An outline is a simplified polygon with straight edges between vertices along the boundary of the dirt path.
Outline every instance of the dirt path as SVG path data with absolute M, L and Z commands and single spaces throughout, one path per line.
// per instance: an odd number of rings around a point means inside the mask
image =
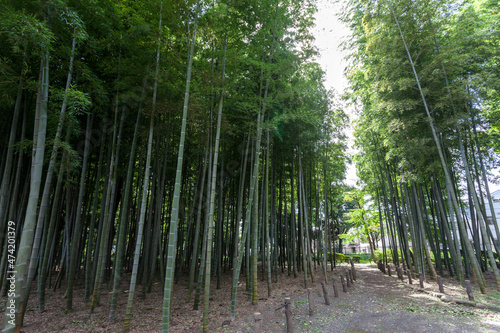
M 312 287 L 316 307 L 314 316 L 309 317 L 307 296 L 301 275 L 294 277 L 281 272 L 278 283 L 273 283 L 273 296 L 267 297 L 267 282 L 258 280 L 258 305 L 253 306 L 249 303 L 243 275 L 237 298 L 236 321 L 230 321 L 231 271 L 223 275 L 221 289 L 217 290 L 213 281 L 210 300 L 209 329 L 211 333 L 229 332 L 236 333 L 253 333 L 254 321 L 252 315 L 255 311 L 263 314 L 263 332 L 270 333 L 286 332 L 284 308 L 280 308 L 285 297 L 291 297 L 295 332 L 344 332 L 355 333 L 378 332 L 500 332 L 500 314 L 487 310 L 483 310 L 443 302 L 427 294 L 413 291 L 407 284 L 381 273 L 374 264 L 356 264 L 357 280 L 347 293 L 343 293 L 337 276 L 350 266 L 341 263 L 333 272 L 329 270 L 327 275 L 330 281 L 327 286 L 331 303 L 325 306 L 319 281 L 324 277 L 320 271 L 314 273 L 317 281 Z M 47 291 L 46 312 L 39 314 L 37 308 L 36 285 L 32 289 L 32 293 L 25 318 L 24 333 L 60 332 L 65 333 L 122 332 L 129 278 L 128 274 L 122 281 L 117 311 L 117 321 L 108 322 L 111 291 L 105 288 L 101 296 L 101 306 L 97 307 L 93 314 L 89 314 L 88 305 L 83 302 L 84 284 L 79 284 L 75 291 L 74 311 L 67 313 L 65 309 L 64 288 Z M 138 293 L 134 305 L 131 333 L 161 332 L 163 291 L 159 282 L 154 282 L 152 293 L 143 301 Z M 202 310 L 193 310 L 192 301 L 186 302 L 186 279 L 181 279 L 175 287 L 171 321 L 171 333 L 192 333 L 201 331 Z M 445 291 L 455 297 L 466 297 L 463 289 L 455 280 L 445 279 Z M 475 295 L 482 302 L 500 303 L 500 294 L 493 293 L 487 296 Z M 336 277 L 339 290 L 339 298 L 333 298 L 332 277 Z M 425 289 L 438 289 L 434 284 L 426 284 Z M 0 311 L 5 305 L 5 298 L 1 298 Z
M 414 291 L 406 285 L 393 277 L 386 276 L 376 269 L 375 265 L 363 265 L 357 265 L 357 280 L 354 286 L 348 289 L 348 293 L 343 293 L 341 286 L 339 298 L 334 298 L 332 283 L 328 285 L 331 304 L 325 306 L 323 297 L 320 292 L 321 288 L 317 282 L 313 287 L 316 311 L 312 318 L 308 314 L 308 308 L 307 295 L 303 293 L 292 299 L 295 328 L 295 332 L 412 332 L 500 332 L 500 315 L 494 312 L 465 307 L 461 305 L 443 303 L 438 299 L 423 293 Z M 283 309 L 276 311 L 264 305 L 263 312 L 264 317 L 263 326 L 264 332 L 285 332 Z M 248 332 L 240 328 L 228 328 L 223 332 Z M 252 324 L 250 318 L 246 322 Z

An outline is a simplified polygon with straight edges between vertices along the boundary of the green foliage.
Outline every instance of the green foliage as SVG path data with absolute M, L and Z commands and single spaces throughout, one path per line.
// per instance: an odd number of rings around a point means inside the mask
M 346 252 L 345 257 L 353 258 L 359 258 L 361 264 L 362 263 L 366 263 L 370 262 L 371 256 L 371 254 L 369 253 L 347 253 Z
M 51 43 L 54 39 L 54 33 L 48 28 L 46 24 L 37 18 L 34 14 L 30 14 L 23 11 L 17 11 L 10 7 L 4 5 L 0 13 L 0 34 L 6 37 L 12 48 L 13 53 L 24 55 L 28 50 L 31 52 L 35 51 L 37 52 L 50 46 Z
M 88 269 L 92 266 L 88 259 L 101 250 L 99 262 L 109 262 L 119 267 L 115 250 L 120 226 L 126 234 L 120 246 L 128 251 L 126 258 L 138 256 L 147 260 L 136 268 L 145 276 L 148 262 L 160 262 L 163 272 L 169 270 L 170 277 L 175 267 L 186 267 L 184 262 L 175 266 L 176 242 L 189 254 L 194 231 L 184 227 L 196 214 L 194 197 L 200 187 L 199 164 L 205 153 L 214 144 L 214 110 L 217 110 L 221 92 L 225 100 L 222 107 L 220 150 L 217 152 L 224 162 L 222 194 L 217 185 L 214 196 L 217 200 L 235 195 L 240 177 L 241 143 L 250 138 L 250 146 L 255 151 L 258 112 L 266 111 L 259 130 L 270 133 L 269 155 L 259 154 L 250 163 L 261 166 L 259 158 L 269 157 L 271 180 L 277 186 L 266 192 L 277 211 L 278 188 L 283 199 L 290 203 L 290 177 L 297 177 L 297 158 L 300 153 L 303 159 L 306 201 L 310 203 L 312 227 L 321 226 L 327 207 L 332 224 L 342 231 L 347 228 L 344 215 L 350 203 L 344 203 L 342 195 L 347 160 L 345 131 L 348 119 L 339 98 L 325 88 L 325 73 L 314 58 L 317 55 L 312 34 L 316 4 L 311 0 L 290 1 L 262 0 L 225 1 L 6 0 L 0 3 L 0 112 L 7 120 L 13 119 L 15 100 L 19 97 L 19 125 L 16 127 L 14 153 L 25 152 L 25 157 L 18 166 L 21 180 L 29 178 L 30 168 L 25 164 L 32 155 L 41 57 L 49 62 L 44 77 L 49 88 L 43 179 L 47 179 L 48 152 L 54 146 L 59 149 L 54 164 L 62 168 L 58 191 L 53 183 L 49 195 L 55 206 L 46 210 L 53 212 L 54 257 L 61 257 L 61 235 L 67 235 L 67 225 L 76 226 L 74 216 L 81 216 L 83 232 L 71 230 L 69 252 L 78 244 L 86 256 L 86 297 L 96 285 L 95 295 L 99 294 L 103 276 L 92 276 L 106 268 Z M 163 242 L 174 241 L 167 268 L 160 254 L 150 249 L 166 248 L 146 243 L 153 242 L 151 234 L 136 245 L 143 179 L 147 132 L 144 130 L 144 121 L 152 121 L 151 176 L 145 180 L 150 186 L 145 193 L 146 225 L 151 227 L 143 232 L 151 233 L 156 220 L 155 235 Z M 189 104 L 185 106 L 187 55 L 192 46 L 192 75 L 191 74 Z M 86 172 L 82 172 L 86 125 L 91 123 Z M 215 205 L 214 219 L 234 211 L 222 205 L 236 204 L 236 200 L 224 200 L 220 207 Z M 168 233 L 169 222 L 180 206 L 179 233 L 173 228 L 173 236 Z M 5 157 L 8 123 L 2 124 L 0 152 Z M 22 216 L 22 187 L 13 202 L 16 216 Z M 65 90 L 70 57 L 74 54 L 71 89 Z M 73 194 L 80 190 L 87 206 L 80 213 Z M 123 215 L 115 213 L 118 208 L 127 207 L 123 201 L 130 195 L 133 199 Z M 225 77 L 221 77 L 223 50 L 227 39 Z M 40 270 L 50 270 L 48 258 L 40 258 Z M 223 237 L 233 237 L 236 233 L 224 224 Z M 42 232 L 42 247 L 49 243 L 45 225 Z M 159 71 L 156 77 L 156 51 L 160 49 Z M 60 125 L 59 116 L 63 105 L 68 106 Z M 130 160 L 133 167 L 129 174 L 124 161 Z M 17 170 L 13 169 L 7 176 L 13 180 Z M 104 254 L 106 241 L 112 250 Z M 136 124 L 134 120 L 139 112 L 142 119 Z M 263 178 L 259 167 L 253 173 Z M 80 260 L 74 252 L 65 255 Z M 54 135 L 60 127 L 61 138 Z M 337 254 L 337 260 L 343 260 L 343 254 Z M 228 252 L 222 254 L 227 264 Z M 156 105 L 153 102 L 153 93 L 156 92 Z M 132 265 L 124 262 L 124 270 Z M 23 93 L 18 95 L 19 82 Z M 182 146 L 183 156 L 177 156 Z M 294 174 L 289 173 L 294 163 Z M 193 35 L 195 21 L 197 34 Z M 83 179 L 81 188 L 77 180 Z
M 349 210 L 347 214 L 347 221 L 350 225 L 350 227 L 346 233 L 339 235 L 339 237 L 349 242 L 352 242 L 359 238 L 364 242 L 371 242 L 370 237 L 371 234 L 377 234 L 380 232 L 380 228 L 377 211 L 374 208 L 370 195 L 366 192 L 358 190 L 352 190 L 345 194 L 344 201 L 352 203 L 355 208 Z
M 383 259 L 383 251 L 380 249 L 378 249 L 374 251 L 375 255 L 375 259 L 378 261 L 379 259 Z M 390 249 L 386 249 L 387 261 L 392 263 L 393 261 L 393 251 Z M 398 248 L 398 252 L 399 262 L 402 262 L 402 259 L 401 252 Z
M 90 108 L 92 105 L 92 101 L 88 93 L 85 93 L 72 87 L 67 91 L 60 89 L 56 89 L 51 96 L 51 100 L 54 104 L 59 105 L 64 101 L 67 103 L 67 111 L 70 116 L 78 116 L 83 115 L 88 113 Z
M 481 142 L 484 154 L 491 154 L 491 148 L 498 147 L 497 132 L 489 129 L 498 127 L 495 104 L 498 99 L 499 77 L 491 71 L 490 60 L 499 57 L 498 26 L 492 21 L 498 19 L 498 13 L 492 9 L 498 5 L 483 1 L 454 3 L 449 1 L 421 2 L 400 1 L 375 3 L 349 1 L 343 18 L 352 28 L 354 37 L 348 45 L 352 52 L 353 65 L 348 75 L 353 89 L 349 97 L 357 107 L 358 117 L 355 129 L 355 138 L 359 151 L 356 160 L 359 175 L 365 184 L 375 187 L 377 171 L 383 161 L 398 169 L 398 179 L 409 182 L 419 182 L 442 171 L 418 90 L 396 23 L 396 18 L 402 26 L 417 73 L 422 77 L 421 83 L 426 100 L 430 103 L 435 124 L 444 141 L 445 146 L 450 148 L 450 159 L 456 160 L 458 148 L 456 126 L 461 123 L 465 131 L 475 126 L 472 121 L 487 130 L 479 130 L 479 136 L 484 138 L 492 134 Z M 449 99 L 453 97 L 454 111 Z M 449 84 L 445 83 L 445 73 Z
M 347 255 L 345 255 L 341 253 L 335 252 L 335 260 L 341 262 L 339 261 L 343 261 L 346 256 Z M 332 252 L 328 252 L 327 255 L 327 259 L 328 261 L 333 260 L 333 254 Z

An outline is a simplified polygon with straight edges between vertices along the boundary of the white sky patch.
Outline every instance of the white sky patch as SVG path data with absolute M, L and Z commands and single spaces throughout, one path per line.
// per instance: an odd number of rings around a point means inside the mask
M 325 84 L 326 88 L 335 90 L 338 94 L 342 94 L 348 87 L 348 82 L 344 74 L 348 62 L 344 59 L 347 53 L 341 49 L 341 43 L 351 34 L 349 28 L 340 21 L 337 16 L 341 10 L 343 1 L 327 0 L 318 0 L 317 5 L 318 11 L 315 16 L 316 20 L 316 27 L 312 30 L 316 40 L 315 44 L 320 54 L 317 60 L 325 72 L 326 77 Z M 355 165 L 350 164 L 347 171 L 346 184 L 354 186 L 359 178 L 356 175 Z M 354 128 L 350 127 L 346 131 L 348 138 L 348 153 L 352 156 L 355 152 L 352 147 L 354 142 L 352 132 Z M 355 113 L 347 109 L 346 112 L 351 119 L 351 124 Z
M 317 5 L 318 11 L 315 16 L 316 20 L 316 26 L 313 30 L 314 35 L 316 40 L 315 45 L 319 48 L 320 55 L 317 61 L 326 72 L 326 80 L 325 85 L 329 88 L 335 89 L 338 93 L 342 93 L 348 84 L 344 74 L 344 70 L 347 64 L 344 58 L 346 53 L 341 50 L 340 45 L 343 40 L 350 35 L 350 30 L 336 17 L 341 9 L 341 5 L 338 1 L 326 0 L 318 0 Z

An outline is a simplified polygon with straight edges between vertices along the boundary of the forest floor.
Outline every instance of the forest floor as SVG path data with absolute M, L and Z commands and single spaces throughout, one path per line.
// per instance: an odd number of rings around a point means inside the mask
M 418 291 L 416 285 L 410 286 L 407 281 L 401 282 L 394 276 L 390 277 L 381 273 L 374 264 L 355 264 L 357 279 L 347 292 L 343 292 L 337 276 L 351 266 L 343 263 L 327 273 L 329 282 L 327 286 L 331 305 L 325 305 L 320 281 L 325 277 L 319 268 L 315 275 L 316 282 L 312 284 L 308 281 L 315 303 L 315 314 L 309 317 L 308 299 L 302 275 L 296 277 L 280 274 L 278 283 L 273 283 L 273 296 L 267 297 L 267 281 L 260 281 L 258 305 L 251 305 L 244 287 L 244 275 L 238 291 L 236 320 L 230 321 L 231 272 L 222 275 L 221 289 L 216 289 L 216 281 L 212 280 L 209 323 L 210 332 L 252 332 L 254 323 L 253 312 L 261 312 L 263 317 L 262 326 L 264 332 L 286 332 L 285 315 L 282 305 L 285 297 L 291 297 L 295 332 L 349 332 L 353 333 L 376 332 L 500 332 L 500 313 L 452 303 L 445 303 L 434 296 Z M 65 314 L 64 288 L 47 291 L 46 311 L 39 315 L 36 290 L 34 285 L 22 332 L 26 333 L 53 332 L 122 332 L 127 299 L 128 280 L 126 275 L 122 282 L 116 321 L 108 322 L 110 291 L 104 287 L 100 305 L 91 315 L 83 300 L 83 285 L 78 285 L 74 292 L 74 311 Z M 131 332 L 157 332 L 161 330 L 163 292 L 160 283 L 154 283 L 152 293 L 147 294 L 146 300 L 141 300 L 141 286 L 136 290 L 131 328 Z M 186 302 L 186 278 L 182 278 L 174 287 L 174 298 L 172 306 L 171 332 L 201 332 L 202 303 L 197 311 L 192 310 L 192 301 Z M 476 301 L 485 304 L 500 306 L 500 294 L 495 292 L 492 274 L 486 274 L 490 294 L 480 295 L 477 286 L 473 285 Z M 456 280 L 444 277 L 445 293 L 455 298 L 467 299 L 465 291 Z M 339 298 L 333 298 L 332 276 L 336 278 L 339 292 Z M 438 292 L 438 287 L 435 282 L 429 281 L 425 285 L 425 290 Z M 5 305 L 5 298 L 1 298 L 0 311 Z

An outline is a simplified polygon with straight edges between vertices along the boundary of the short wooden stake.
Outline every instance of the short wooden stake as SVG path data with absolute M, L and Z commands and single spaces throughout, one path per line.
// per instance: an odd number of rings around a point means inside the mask
M 347 287 L 346 285 L 344 276 L 342 274 L 340 275 L 342 287 L 343 288 L 343 292 L 347 292 Z
M 291 299 L 287 297 L 287 298 L 284 299 L 285 310 L 287 329 L 286 333 L 293 333 L 294 329 L 293 325 L 293 321 L 291 309 Z
M 474 301 L 473 290 L 472 292 L 471 281 L 469 280 L 465 280 L 465 284 L 466 290 L 469 300 L 470 301 Z
M 356 275 L 355 268 L 352 257 L 350 260 L 351 266 L 352 276 L 353 280 L 356 280 Z
M 421 272 L 419 275 L 419 278 L 420 288 L 424 288 L 424 284 L 423 275 Z
M 445 293 L 443 285 L 442 278 L 440 275 L 437 275 L 437 280 L 439 288 L 440 293 Z
M 382 261 L 382 259 L 379 259 L 377 262 L 377 266 L 379 270 L 385 274 L 386 274 L 385 266 L 384 265 Z
M 397 270 L 398 278 L 402 281 L 404 280 L 404 276 L 403 269 L 400 267 L 398 267 Z
M 308 295 L 309 311 L 309 316 L 313 316 L 314 314 L 314 301 L 312 293 L 312 289 L 310 288 L 308 288 L 307 291 Z
M 339 297 L 338 289 L 336 283 L 335 279 L 333 277 L 332 281 L 334 293 L 334 297 L 337 298 Z
M 345 273 L 345 275 L 347 287 L 351 287 L 350 279 L 348 270 L 346 270 Z
M 411 272 L 408 268 L 407 273 L 409 281 L 409 284 L 412 284 L 412 277 Z
M 321 283 L 323 291 L 324 299 L 325 299 L 325 303 L 326 305 L 330 305 L 330 301 L 329 298 L 328 293 L 325 282 L 323 280 Z
M 391 268 L 390 265 L 387 265 L 386 270 L 387 268 L 387 274 L 390 276 L 392 276 L 391 272 Z
M 262 333 L 262 317 L 261 313 L 257 312 L 255 313 L 254 314 L 254 333 Z

